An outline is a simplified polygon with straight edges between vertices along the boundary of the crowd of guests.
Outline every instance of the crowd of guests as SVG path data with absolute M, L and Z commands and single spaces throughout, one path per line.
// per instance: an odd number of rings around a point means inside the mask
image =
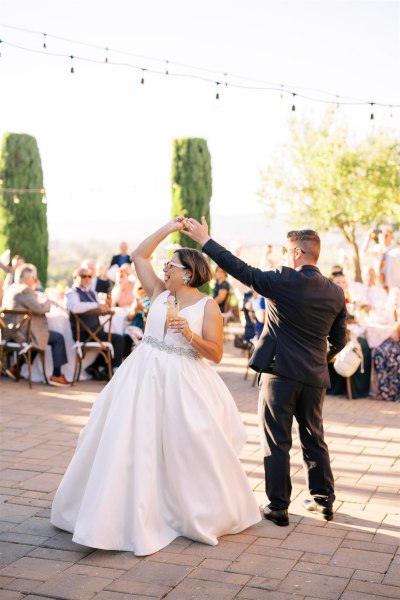
M 43 350 L 50 344 L 53 361 L 53 372 L 48 380 L 51 385 L 60 386 L 70 385 L 60 370 L 67 361 L 67 356 L 64 338 L 61 333 L 49 330 L 46 315 L 51 309 L 52 304 L 68 313 L 73 340 L 77 339 L 75 314 L 79 314 L 82 322 L 92 331 L 100 330 L 95 335 L 105 343 L 108 339 L 108 333 L 100 328 L 100 317 L 117 308 L 123 310 L 126 317 L 126 324 L 123 334 L 111 333 L 112 355 L 112 364 L 113 370 L 117 369 L 123 360 L 142 339 L 146 317 L 150 303 L 143 288 L 136 279 L 126 242 L 122 243 L 120 254 L 113 256 L 109 266 L 84 259 L 79 266 L 72 274 L 72 284 L 65 292 L 63 299 L 56 302 L 47 297 L 38 280 L 36 267 L 18 256 L 13 257 L 2 288 L 1 307 L 10 310 L 21 309 L 31 311 L 30 331 L 33 357 L 38 350 Z M 109 380 L 104 357 L 100 352 L 85 371 L 95 380 Z M 17 369 L 15 365 L 5 366 L 7 376 L 13 379 L 17 379 Z M 6 318 L 10 324 L 18 322 L 18 315 L 7 315 Z M 84 329 L 80 331 L 80 342 L 86 341 L 89 335 Z M 26 331 L 18 332 L 19 340 L 23 342 Z
M 349 338 L 356 336 L 363 355 L 360 366 L 350 378 L 352 398 L 366 397 L 372 392 L 376 399 L 400 402 L 400 263 L 400 247 L 394 243 L 392 230 L 386 226 L 369 232 L 362 247 L 361 259 L 364 266 L 362 272 L 362 282 L 355 282 L 350 275 L 347 263 L 333 265 L 328 274 L 329 278 L 342 288 L 345 296 L 348 315 L 348 332 Z M 241 305 L 244 324 L 244 333 L 236 339 L 236 345 L 245 349 L 253 348 L 262 333 L 266 316 L 266 300 L 249 289 L 243 291 Z M 376 347 L 370 347 L 363 331 L 368 324 L 386 327 L 391 333 Z M 335 371 L 334 362 L 329 365 L 331 386 L 327 393 L 333 395 L 347 395 L 347 380 Z M 278 261 L 273 259 L 272 246 L 267 246 L 264 252 L 260 264 L 262 270 L 279 267 Z M 353 333 L 358 330 L 353 326 L 359 325 L 360 335 Z M 371 374 L 374 379 L 371 387 Z
M 371 349 L 362 333 L 357 338 L 363 353 L 362 365 L 351 378 L 352 394 L 354 398 L 366 396 L 370 393 L 372 364 L 376 374 L 376 398 L 392 401 L 400 401 L 400 326 L 395 324 L 400 320 L 400 248 L 394 244 L 391 228 L 383 227 L 368 233 L 362 248 L 362 282 L 356 282 L 350 277 L 346 263 L 333 265 L 328 277 L 343 289 L 348 310 L 349 338 L 352 334 L 350 326 L 370 319 L 375 313 L 393 323 L 393 333 L 375 348 Z M 99 326 L 99 317 L 116 308 L 123 309 L 126 314 L 126 324 L 124 334 L 112 333 L 113 356 L 112 365 L 114 370 L 119 366 L 124 358 L 139 344 L 143 334 L 150 301 L 135 275 L 127 245 L 124 241 L 120 247 L 120 253 L 113 256 L 109 265 L 84 259 L 72 275 L 72 284 L 65 294 L 65 309 L 68 311 L 74 340 L 76 335 L 74 314 L 79 314 L 91 330 Z M 22 257 L 14 255 L 9 268 L 2 267 L 7 271 L 3 286 L 2 308 L 23 308 L 32 312 L 31 330 L 33 346 L 41 350 L 50 344 L 52 353 L 54 369 L 49 381 L 53 385 L 69 385 L 60 369 L 66 360 L 65 342 L 61 334 L 48 329 L 45 313 L 50 310 L 52 301 L 42 293 L 38 296 L 36 291 L 41 290 L 35 266 L 26 263 Z M 228 281 L 227 273 L 217 266 L 214 276 L 213 296 L 218 304 L 223 315 L 229 314 L 232 297 L 240 297 L 244 326 L 244 331 L 237 344 L 244 348 L 253 347 L 262 334 L 267 312 L 268 301 L 252 290 Z M 331 386 L 327 394 L 346 394 L 346 380 L 335 372 L 334 364 L 330 364 Z M 99 354 L 86 371 L 93 379 L 108 379 L 103 357 Z M 277 268 L 278 260 L 274 258 L 272 245 L 267 245 L 259 262 L 262 270 Z M 11 366 L 6 370 L 9 376 L 15 378 L 15 367 Z M 107 334 L 102 329 L 98 334 L 99 339 L 106 340 Z M 85 315 L 90 310 L 98 313 Z

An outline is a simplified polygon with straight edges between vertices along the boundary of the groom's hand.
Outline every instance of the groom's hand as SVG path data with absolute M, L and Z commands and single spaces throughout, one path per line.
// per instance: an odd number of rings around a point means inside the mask
M 202 215 L 200 224 L 196 219 L 192 218 L 185 218 L 184 223 L 184 228 L 181 232 L 200 244 L 203 248 L 207 241 L 211 239 L 208 232 L 208 225 L 204 216 Z

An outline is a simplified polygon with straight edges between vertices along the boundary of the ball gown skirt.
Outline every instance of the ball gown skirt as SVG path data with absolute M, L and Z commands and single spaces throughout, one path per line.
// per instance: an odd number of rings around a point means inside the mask
M 149 312 L 144 340 L 124 362 L 96 399 L 87 424 L 80 434 L 76 450 L 58 489 L 52 505 L 51 522 L 59 528 L 73 533 L 73 541 L 86 546 L 103 549 L 131 551 L 138 555 L 146 555 L 158 551 L 180 536 L 215 546 L 219 536 L 237 533 L 260 521 L 260 512 L 238 455 L 246 440 L 245 430 L 232 396 L 213 366 L 199 356 L 182 336 L 165 330 L 167 292 L 163 292 L 155 300 Z M 180 311 L 195 333 L 201 334 L 205 303 L 209 299 L 205 297 L 195 304 Z

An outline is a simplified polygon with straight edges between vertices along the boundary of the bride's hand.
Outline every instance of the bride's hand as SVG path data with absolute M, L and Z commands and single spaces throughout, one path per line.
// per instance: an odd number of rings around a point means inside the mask
M 178 316 L 171 320 L 169 324 L 169 328 L 175 332 L 173 333 L 178 333 L 182 334 L 185 338 L 190 339 L 192 333 L 187 320 L 183 318 Z
M 176 217 L 172 219 L 169 223 L 171 232 L 180 231 L 183 229 L 184 225 L 185 218 L 182 216 L 176 216 Z

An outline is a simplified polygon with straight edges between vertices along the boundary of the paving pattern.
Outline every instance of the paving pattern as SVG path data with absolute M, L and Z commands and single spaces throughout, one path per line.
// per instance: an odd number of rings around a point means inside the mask
M 400 571 L 399 492 L 400 488 L 399 431 L 400 404 L 327 397 L 324 412 L 326 438 L 329 446 L 336 483 L 335 519 L 328 523 L 302 510 L 301 503 L 307 496 L 298 438 L 295 430 L 291 459 L 293 490 L 289 527 L 280 528 L 265 520 L 240 534 L 221 538 L 218 546 L 210 547 L 181 537 L 156 554 L 139 558 L 128 552 L 99 551 L 72 543 L 70 534 L 58 530 L 49 523 L 50 506 L 56 488 L 74 450 L 78 433 L 86 421 L 101 384 L 86 381 L 65 390 L 36 384 L 30 392 L 26 382 L 16 383 L 1 377 L 0 550 L 0 600 L 38 600 L 45 598 L 72 600 L 146 600 L 166 598 L 170 600 L 271 600 L 308 599 L 345 600 L 400 599 Z M 248 432 L 248 440 L 241 457 L 260 505 L 265 503 L 262 460 L 256 423 L 257 393 L 252 374 L 244 381 L 245 359 L 234 347 L 228 334 L 225 356 L 218 370 L 234 395 Z

